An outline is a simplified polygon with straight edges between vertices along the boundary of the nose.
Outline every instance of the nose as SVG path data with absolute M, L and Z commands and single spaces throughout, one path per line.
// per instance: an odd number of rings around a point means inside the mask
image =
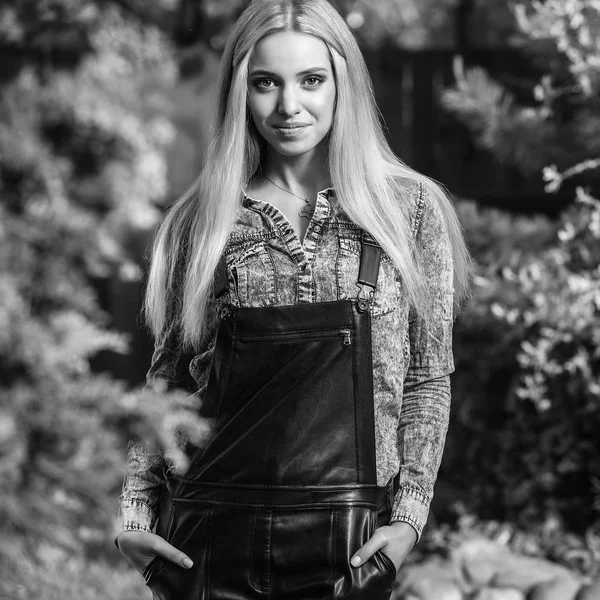
M 298 93 L 294 86 L 283 86 L 281 90 L 278 103 L 278 113 L 285 116 L 292 116 L 300 112 L 301 105 Z

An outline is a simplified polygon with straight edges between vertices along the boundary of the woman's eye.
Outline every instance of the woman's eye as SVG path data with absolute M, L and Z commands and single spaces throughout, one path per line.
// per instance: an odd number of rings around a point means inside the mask
M 310 87 L 318 87 L 323 81 L 320 77 L 312 76 L 305 79 L 305 83 Z
M 271 79 L 265 78 L 256 81 L 255 84 L 259 89 L 269 89 L 274 86 L 274 81 Z

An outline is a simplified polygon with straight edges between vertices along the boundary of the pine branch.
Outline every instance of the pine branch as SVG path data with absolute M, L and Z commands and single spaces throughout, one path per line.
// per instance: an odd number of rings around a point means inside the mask
M 600 158 L 584 160 L 560 173 L 556 166 L 557 165 L 550 165 L 544 169 L 543 177 L 546 182 L 546 191 L 550 193 L 556 192 L 561 186 L 567 180 L 582 174 L 588 171 L 595 170 L 600 168 Z
M 442 96 L 442 104 L 446 110 L 455 115 L 473 134 L 475 143 L 481 148 L 491 152 L 502 163 L 516 167 L 526 174 L 537 173 L 549 162 L 563 163 L 566 158 L 560 140 L 561 133 L 555 122 L 549 118 L 551 114 L 544 108 L 521 107 L 517 104 L 513 95 L 499 83 L 493 79 L 481 68 L 464 69 L 464 65 L 461 57 L 456 57 L 454 64 L 456 83 L 455 87 L 445 91 Z

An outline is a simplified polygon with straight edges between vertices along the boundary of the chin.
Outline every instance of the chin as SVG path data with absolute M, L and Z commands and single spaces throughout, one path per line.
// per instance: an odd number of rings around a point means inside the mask
M 320 143 L 308 143 L 304 140 L 290 141 L 282 144 L 280 140 L 268 144 L 278 153 L 284 156 L 288 156 L 290 157 L 303 155 L 316 150 L 319 148 Z
M 301 156 L 311 152 L 311 151 L 315 149 L 314 147 L 298 149 L 275 147 L 274 150 L 279 154 L 283 156 L 290 157 Z

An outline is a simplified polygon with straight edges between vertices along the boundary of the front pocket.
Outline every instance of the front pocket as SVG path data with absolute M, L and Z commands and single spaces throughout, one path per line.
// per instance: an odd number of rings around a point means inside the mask
M 254 343 L 266 343 L 270 344 L 279 343 L 299 343 L 313 341 L 327 340 L 338 337 L 343 345 L 348 346 L 352 344 L 353 334 L 351 328 L 331 328 L 333 329 L 317 330 L 312 331 L 308 330 L 296 332 L 287 332 L 267 333 L 263 334 L 257 333 L 236 333 L 236 341 L 243 344 Z
M 361 600 L 366 597 L 375 600 L 386 600 L 390 597 L 396 575 L 392 561 L 382 551 L 378 551 L 368 560 L 358 567 L 354 567 L 349 563 L 352 556 L 369 540 L 377 526 L 377 511 L 371 508 L 355 506 L 347 508 L 340 508 L 337 512 L 337 546 L 336 573 L 333 598 L 337 600 Z
M 333 584 L 334 580 L 334 565 L 335 551 L 334 547 L 337 535 L 337 527 L 336 508 L 313 508 L 299 507 L 298 510 L 272 510 L 270 516 L 270 543 L 269 552 L 270 556 L 268 565 L 271 597 L 276 598 L 298 597 L 298 590 L 302 590 L 302 598 L 334 598 Z
M 155 556 L 145 568 L 142 572 L 142 574 L 147 584 L 154 574 L 159 570 L 160 570 L 162 561 L 167 560 L 160 556 Z
M 227 255 L 229 285 L 232 292 L 232 296 L 236 296 L 238 306 L 245 307 L 273 306 L 276 302 L 276 277 L 274 263 L 268 247 L 265 241 L 255 241 L 250 244 L 246 244 L 231 248 Z
M 396 579 L 397 573 L 396 567 L 390 557 L 381 550 L 376 551 L 376 555 L 382 563 L 394 580 Z
M 184 506 L 180 503 L 174 501 L 173 518 L 170 523 L 168 541 L 191 558 L 194 565 L 189 569 L 162 557 L 156 557 L 147 567 L 144 572 L 147 586 L 151 589 L 156 600 L 196 600 L 202 596 L 202 592 L 206 586 L 206 556 L 209 545 L 209 526 L 211 509 L 201 506 Z

